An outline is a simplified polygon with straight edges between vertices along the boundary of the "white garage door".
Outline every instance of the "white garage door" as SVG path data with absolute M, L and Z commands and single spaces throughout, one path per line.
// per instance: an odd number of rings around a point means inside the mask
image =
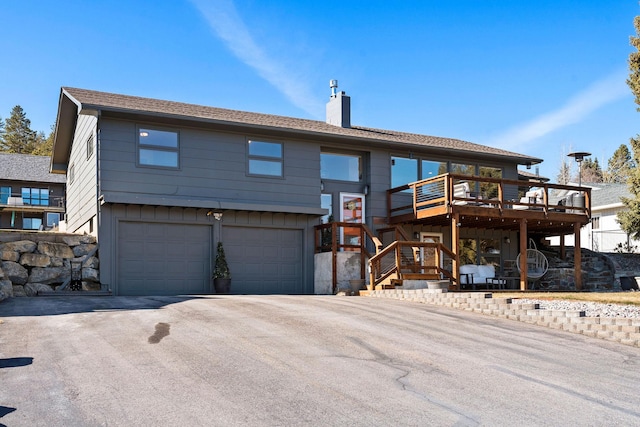
M 123 222 L 118 224 L 118 276 L 117 291 L 118 295 L 171 295 L 211 293 L 210 269 L 211 261 L 211 227 L 206 225 L 190 225 L 163 223 Z
M 231 293 L 238 294 L 304 294 L 303 274 L 303 256 L 302 245 L 303 239 L 302 230 L 240 227 L 223 227 L 222 238 L 232 277 L 231 286 Z

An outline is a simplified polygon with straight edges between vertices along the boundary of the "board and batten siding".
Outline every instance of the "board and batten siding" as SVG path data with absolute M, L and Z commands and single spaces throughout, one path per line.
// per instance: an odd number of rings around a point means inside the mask
M 319 178 L 320 174 L 319 145 L 289 140 L 268 138 L 255 136 L 259 140 L 282 142 L 284 174 L 282 178 L 250 176 L 247 171 L 247 141 L 252 135 L 236 134 L 189 128 L 152 127 L 179 131 L 179 169 L 159 168 L 143 166 L 137 166 L 137 129 L 140 123 L 103 119 L 101 123 L 101 190 L 105 193 L 125 193 L 148 196 L 161 196 L 167 200 L 173 198 L 180 199 L 203 200 L 309 207 L 319 208 L 320 200 Z
M 87 225 L 97 214 L 97 203 L 96 199 L 97 191 L 97 117 L 79 114 L 70 155 L 69 168 L 67 172 L 66 203 L 67 208 L 66 221 L 68 230 L 72 232 L 90 232 Z M 87 141 L 91 138 L 93 146 L 93 153 L 88 158 L 87 153 Z M 73 169 L 73 179 L 71 179 L 71 169 Z M 97 233 L 94 227 L 93 234 Z

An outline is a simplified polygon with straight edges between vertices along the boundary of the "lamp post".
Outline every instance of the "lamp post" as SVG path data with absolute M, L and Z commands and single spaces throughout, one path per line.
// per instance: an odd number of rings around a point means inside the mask
M 579 170 L 579 187 L 581 187 L 581 163 L 583 162 L 584 158 L 590 156 L 591 154 L 592 153 L 584 152 L 574 152 L 568 154 L 568 157 L 573 157 L 578 164 Z

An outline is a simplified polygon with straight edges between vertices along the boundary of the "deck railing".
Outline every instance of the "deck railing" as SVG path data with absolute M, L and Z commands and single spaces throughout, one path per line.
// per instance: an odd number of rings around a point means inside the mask
M 443 266 L 451 266 L 451 261 L 455 256 L 447 247 L 440 243 L 407 241 L 395 241 L 370 259 L 370 288 L 372 289 L 381 284 L 391 284 L 391 280 L 420 279 L 443 279 L 455 282 L 452 272 Z M 432 262 L 426 262 L 427 258 Z
M 431 212 L 435 215 L 451 212 L 456 207 L 481 207 L 501 210 L 541 210 L 546 213 L 556 212 L 590 216 L 591 196 L 590 188 L 586 187 L 557 184 L 553 184 L 454 174 L 444 174 L 387 190 L 388 219 L 390 224 L 394 218 L 412 216 L 417 219 L 419 213 L 427 215 Z

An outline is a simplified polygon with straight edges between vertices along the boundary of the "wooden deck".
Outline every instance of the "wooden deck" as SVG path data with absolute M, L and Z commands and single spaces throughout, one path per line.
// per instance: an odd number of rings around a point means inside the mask
M 437 226 L 450 226 L 452 217 L 457 218 L 457 227 L 511 230 L 520 230 L 522 220 L 526 221 L 528 232 L 546 235 L 572 234 L 577 223 L 580 227 L 590 222 L 591 188 L 556 184 L 536 183 L 521 181 L 447 174 L 392 189 L 387 191 L 388 217 L 388 224 L 397 224 L 418 223 Z M 536 185 L 540 197 L 526 197 L 530 185 Z M 463 183 L 469 188 L 469 192 L 456 191 Z

